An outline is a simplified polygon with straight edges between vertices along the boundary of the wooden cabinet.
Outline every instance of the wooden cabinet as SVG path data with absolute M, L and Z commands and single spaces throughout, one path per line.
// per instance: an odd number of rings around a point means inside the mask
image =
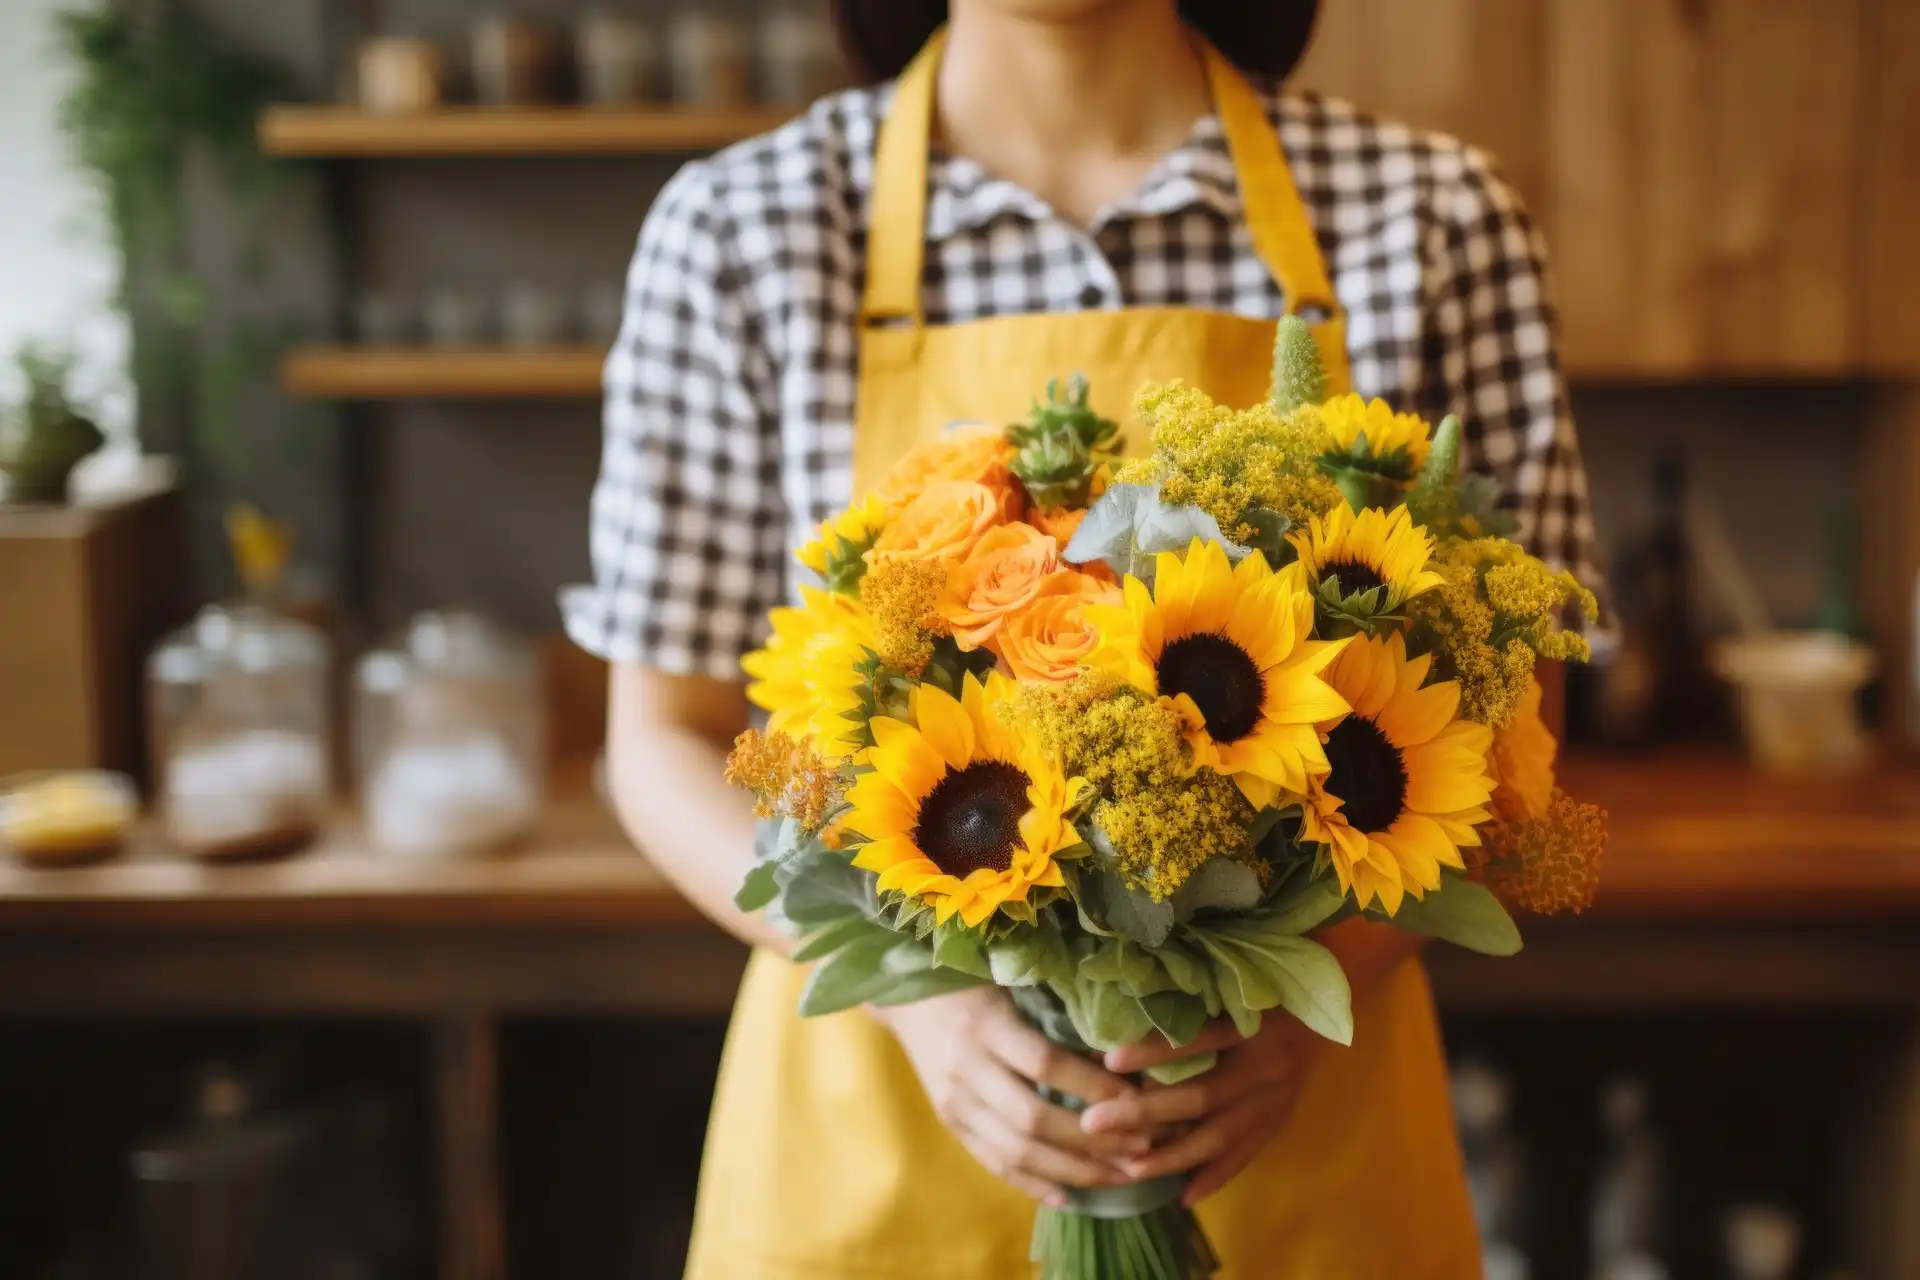
M 1920 282 L 1910 231 L 1920 213 L 1920 91 L 1901 59 L 1920 55 L 1920 7 L 1895 0 L 1331 0 L 1299 83 L 1351 98 L 1369 110 L 1460 135 L 1496 155 L 1544 228 L 1551 248 L 1568 368 L 1588 377 L 1819 376 L 1920 369 L 1920 326 L 1904 303 Z

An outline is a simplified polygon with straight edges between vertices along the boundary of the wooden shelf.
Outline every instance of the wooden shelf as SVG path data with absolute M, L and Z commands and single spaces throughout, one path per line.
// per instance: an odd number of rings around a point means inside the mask
M 261 148 L 269 154 L 288 157 L 343 158 L 418 157 L 513 157 L 690 153 L 718 148 L 772 129 L 793 116 L 793 109 L 784 107 L 603 109 L 568 107 L 517 108 L 449 107 L 421 113 L 379 114 L 336 106 L 279 106 L 264 112 L 257 129 Z
M 314 347 L 293 351 L 282 364 L 281 381 L 286 390 L 298 396 L 355 399 L 424 398 L 591 398 L 599 396 L 605 351 L 595 345 L 545 349 L 478 349 Z
M 572 776 L 525 851 L 486 860 L 417 863 L 370 850 L 357 821 L 345 812 L 320 847 L 288 861 L 252 866 L 203 866 L 184 859 L 146 829 L 117 860 L 92 868 L 34 872 L 0 860 L 0 924 L 110 927 L 134 924 L 604 924 L 699 925 L 699 915 L 629 844 L 611 815 L 578 776 Z M 1687 755 L 1638 760 L 1575 758 L 1563 772 L 1569 791 L 1608 808 L 1613 828 L 1596 916 L 1617 919 L 1684 917 L 1697 922 L 1856 920 L 1908 921 L 1920 917 L 1920 768 L 1891 766 L 1838 782 L 1772 779 L 1727 756 Z

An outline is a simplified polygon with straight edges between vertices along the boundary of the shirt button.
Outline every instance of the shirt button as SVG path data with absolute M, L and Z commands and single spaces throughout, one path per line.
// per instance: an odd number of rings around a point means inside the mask
M 1080 297 L 1081 305 L 1086 308 L 1095 308 L 1101 306 L 1104 301 L 1103 291 L 1096 285 L 1090 283 L 1083 288 Z

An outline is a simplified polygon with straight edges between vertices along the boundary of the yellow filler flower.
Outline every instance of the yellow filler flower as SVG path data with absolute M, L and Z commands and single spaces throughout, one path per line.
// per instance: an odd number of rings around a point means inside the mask
M 1435 541 L 1423 527 L 1415 524 L 1406 506 L 1397 506 L 1390 512 L 1370 507 L 1356 514 L 1350 506 L 1341 503 L 1323 519 L 1315 515 L 1307 528 L 1287 536 L 1297 553 L 1301 570 L 1316 588 L 1329 579 L 1337 579 L 1340 596 L 1347 597 L 1384 587 L 1379 612 L 1395 612 L 1409 599 L 1445 584 L 1443 577 L 1429 567 Z
M 1324 772 L 1327 764 L 1314 726 L 1344 714 L 1349 706 L 1320 676 L 1346 643 L 1309 640 L 1314 618 L 1313 601 L 1293 575 L 1272 572 L 1258 551 L 1231 566 L 1221 546 L 1194 539 L 1184 557 L 1169 552 L 1157 555 L 1154 589 L 1132 576 L 1124 582 L 1125 603 L 1115 606 L 1088 605 L 1084 613 L 1101 637 L 1088 662 L 1172 703 L 1182 712 L 1195 764 L 1232 777 L 1256 808 L 1273 804 L 1280 791 L 1304 792 L 1309 774 Z
M 1418 897 L 1441 886 L 1441 868 L 1465 868 L 1459 848 L 1481 843 L 1474 825 L 1487 820 L 1493 781 L 1487 770 L 1492 730 L 1457 718 L 1460 687 L 1450 680 L 1423 687 L 1431 662 L 1431 655 L 1408 659 L 1400 634 L 1384 640 L 1357 638 L 1328 670 L 1328 680 L 1353 706 L 1352 714 L 1327 727 L 1325 751 L 1331 770 L 1313 782 L 1304 811 L 1302 838 L 1326 845 L 1341 886 L 1363 907 L 1377 900 L 1386 914 L 1395 914 L 1408 891 Z
M 1065 891 L 1059 860 L 1086 852 L 1068 815 L 1091 792 L 1084 780 L 1067 778 L 1054 755 L 1005 724 L 994 708 L 1013 695 L 1014 682 L 991 672 L 984 683 L 969 675 L 957 700 L 931 684 L 913 690 L 912 724 L 884 716 L 871 721 L 875 742 L 867 761 L 871 768 L 850 788 L 844 827 L 868 838 L 854 858 L 854 865 L 879 874 L 878 887 L 932 907 L 940 924 L 957 913 L 968 927 L 978 927 L 996 912 L 1031 923 L 1035 907 Z
M 876 643 L 871 620 L 863 607 L 848 597 L 811 587 L 801 587 L 803 606 L 776 608 L 769 613 L 773 631 L 764 647 L 745 656 L 741 666 L 752 679 L 747 691 L 750 700 L 771 713 L 769 732 L 810 739 L 823 758 L 841 760 L 855 752 L 865 678 L 859 668 Z

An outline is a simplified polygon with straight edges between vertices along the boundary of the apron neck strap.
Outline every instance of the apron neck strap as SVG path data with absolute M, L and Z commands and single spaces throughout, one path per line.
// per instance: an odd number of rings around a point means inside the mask
M 947 34 L 944 28 L 936 33 L 896 81 L 892 101 L 877 136 L 869 220 L 866 284 L 861 319 L 863 327 L 904 321 L 917 329 L 924 324 L 921 296 L 928 184 L 928 160 L 937 73 Z M 1212 97 L 1229 149 L 1255 251 L 1280 286 L 1289 314 L 1304 314 L 1317 324 L 1339 319 L 1339 309 L 1315 236 L 1265 107 L 1245 78 L 1209 43 L 1204 51 Z

